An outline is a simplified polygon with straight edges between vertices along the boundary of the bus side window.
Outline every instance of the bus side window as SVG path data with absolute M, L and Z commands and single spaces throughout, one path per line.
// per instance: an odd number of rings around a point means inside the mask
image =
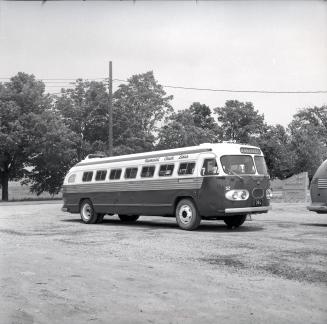
M 98 170 L 96 173 L 96 175 L 95 180 L 97 181 L 101 181 L 105 180 L 107 172 L 106 170 Z
M 69 176 L 68 181 L 68 183 L 74 183 L 76 178 L 76 174 L 71 174 L 73 175 Z
M 178 175 L 189 175 L 193 174 L 195 167 L 195 162 L 188 162 L 184 163 L 181 163 L 178 171 Z
M 165 165 L 161 165 L 159 170 L 159 174 L 160 178 L 162 176 L 171 176 L 173 172 L 174 168 L 174 164 L 169 164 Z
M 127 179 L 131 179 L 136 178 L 137 173 L 138 169 L 139 168 L 126 168 L 125 172 L 125 176 L 123 176 Z
M 155 166 L 144 166 L 142 169 L 141 173 L 141 177 L 145 177 L 150 178 L 148 177 L 153 177 L 155 170 Z
M 89 182 L 91 181 L 93 176 L 93 172 L 84 172 L 83 175 L 82 181 L 85 182 Z
M 120 169 L 112 169 L 110 173 L 110 180 L 119 180 L 121 176 L 122 170 Z
M 216 159 L 205 159 L 201 170 L 201 174 L 202 176 L 207 175 L 214 175 L 218 174 L 218 168 Z

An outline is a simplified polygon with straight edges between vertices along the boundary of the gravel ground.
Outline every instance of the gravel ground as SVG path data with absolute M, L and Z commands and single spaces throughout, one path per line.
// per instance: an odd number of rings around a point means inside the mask
M 60 212 L 61 203 L 49 204 L 12 203 L 0 205 L 0 323 L 201 323 L 327 323 L 327 216 L 308 212 L 302 204 L 274 204 L 271 213 L 254 216 L 237 230 L 228 230 L 221 221 L 203 222 L 197 231 L 190 232 L 179 230 L 174 218 L 142 217 L 134 224 L 123 224 L 115 217 L 105 219 L 103 224 L 87 225 L 80 222 L 79 215 Z

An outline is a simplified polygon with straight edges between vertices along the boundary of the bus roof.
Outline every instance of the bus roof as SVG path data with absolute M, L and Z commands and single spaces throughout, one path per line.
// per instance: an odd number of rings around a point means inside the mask
M 327 171 L 326 173 L 327 167 L 327 160 L 325 160 L 318 168 L 315 173 L 313 177 L 313 179 L 318 178 L 326 178 Z
M 165 150 L 156 151 L 141 153 L 131 154 L 111 157 L 95 158 L 87 158 L 75 165 L 78 166 L 83 166 L 101 164 L 118 162 L 129 161 L 144 159 L 156 158 L 168 156 L 172 155 L 189 154 L 210 152 L 217 153 L 223 152 L 225 154 L 238 154 L 242 153 L 263 155 L 262 154 L 261 150 L 257 147 L 244 144 L 228 143 L 204 143 L 197 146 L 184 147 L 180 148 Z M 246 152 L 247 148 L 248 149 L 253 150 Z M 243 153 L 241 149 L 245 150 Z

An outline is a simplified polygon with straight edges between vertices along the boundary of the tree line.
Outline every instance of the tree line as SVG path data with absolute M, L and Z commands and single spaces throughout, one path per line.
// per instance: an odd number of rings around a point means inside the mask
M 311 178 L 322 161 L 327 158 L 327 106 L 300 108 L 287 127 L 280 125 L 269 125 L 251 102 L 241 102 L 237 100 L 228 100 L 223 107 L 211 107 L 194 101 L 190 107 L 175 112 L 171 104 L 172 96 L 167 94 L 151 72 L 131 76 L 126 83 L 120 84 L 113 95 L 113 134 L 114 155 L 127 154 L 195 145 L 205 142 L 218 142 L 228 140 L 259 146 L 264 153 L 271 178 L 286 178 L 303 171 L 308 171 Z M 8 81 L 0 84 L 0 184 L 2 188 L 2 200 L 8 200 L 8 181 L 20 181 L 24 184 L 29 184 L 32 191 L 39 195 L 43 192 L 54 194 L 59 192 L 65 175 L 72 165 L 84 158 L 87 154 L 99 151 L 106 152 L 108 139 L 108 98 L 105 82 L 76 80 L 74 88 L 62 89 L 60 95 L 53 95 L 45 92 L 45 84 L 34 76 L 20 72 Z

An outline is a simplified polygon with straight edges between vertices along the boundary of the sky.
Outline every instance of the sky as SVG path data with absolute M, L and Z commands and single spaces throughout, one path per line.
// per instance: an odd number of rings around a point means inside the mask
M 20 71 L 33 74 L 39 79 L 74 79 L 78 78 L 99 79 L 108 77 L 108 61 L 113 61 L 113 78 L 125 80 L 134 75 L 152 70 L 159 84 L 188 87 L 219 89 L 284 91 L 327 91 L 327 1 L 200 1 L 68 1 L 26 2 L 0 0 L 0 78 L 8 78 Z M 207 105 L 211 108 L 222 107 L 227 100 L 251 101 L 260 114 L 264 114 L 267 123 L 287 126 L 298 109 L 327 104 L 327 94 L 268 94 L 213 92 L 165 88 L 166 93 L 174 96 L 172 104 L 176 111 L 187 108 L 196 101 Z M 59 92 L 61 87 L 72 86 L 66 81 L 47 80 L 47 91 L 54 93 Z M 114 82 L 114 91 L 120 83 Z

